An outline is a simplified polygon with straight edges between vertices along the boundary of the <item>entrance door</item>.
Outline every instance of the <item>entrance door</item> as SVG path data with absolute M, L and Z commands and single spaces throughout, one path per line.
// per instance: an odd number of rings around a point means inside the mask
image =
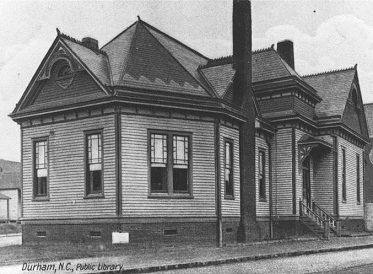
M 310 160 L 309 156 L 305 158 L 302 165 L 303 175 L 303 200 L 305 204 L 309 207 L 311 207 L 311 193 L 310 166 Z

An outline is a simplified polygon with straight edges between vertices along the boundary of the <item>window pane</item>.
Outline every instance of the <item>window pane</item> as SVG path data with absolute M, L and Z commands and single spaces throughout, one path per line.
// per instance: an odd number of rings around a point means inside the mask
M 167 192 L 167 171 L 165 167 L 151 167 L 151 191 L 154 192 Z
M 101 134 L 94 134 L 92 135 L 88 135 L 88 163 L 91 164 L 97 163 L 101 163 L 102 154 L 101 139 Z
M 259 197 L 263 199 L 267 198 L 266 197 L 265 177 L 265 156 L 264 151 L 259 151 Z
M 173 188 L 174 192 L 188 192 L 188 169 L 186 168 L 173 168 Z
M 43 196 L 47 195 L 47 183 L 48 179 L 47 178 L 48 174 L 47 163 L 48 163 L 47 156 L 47 141 L 37 141 L 39 142 L 35 142 L 35 153 L 34 157 L 35 161 L 34 170 L 34 186 L 35 196 Z
M 232 168 L 233 156 L 232 145 L 230 142 L 226 142 L 225 145 L 225 179 L 225 194 L 228 195 L 233 196 L 233 172 Z
M 47 193 L 47 177 L 39 177 L 41 178 L 37 178 L 37 191 L 36 195 L 40 196 L 48 194 Z
M 166 135 L 156 134 L 151 134 L 151 163 L 167 163 L 167 137 Z
M 37 169 L 42 168 L 46 168 L 47 166 L 47 143 L 46 141 L 43 141 L 35 143 L 35 164 Z
M 188 164 L 188 137 L 186 136 L 174 136 L 173 139 L 173 163 L 176 164 Z
M 101 170 L 96 170 L 94 171 L 90 171 L 90 179 L 92 183 L 92 192 L 101 192 Z
M 87 194 L 94 194 L 101 193 L 103 189 L 102 184 L 102 133 L 95 133 L 87 135 L 87 164 L 86 168 L 87 180 Z

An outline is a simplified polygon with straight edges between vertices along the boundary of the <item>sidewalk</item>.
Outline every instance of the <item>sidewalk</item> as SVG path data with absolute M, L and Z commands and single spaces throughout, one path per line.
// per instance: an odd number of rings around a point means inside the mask
M 143 249 L 120 246 L 101 247 L 102 251 L 94 249 L 83 259 L 78 255 L 87 249 L 87 245 L 73 246 L 64 246 L 60 245 L 52 247 L 37 246 L 32 248 L 19 246 L 19 253 L 21 257 L 24 248 L 28 252 L 34 252 L 33 256 L 27 256 L 28 260 L 17 257 L 12 259 L 8 257 L 8 261 L 3 261 L 5 252 L 14 252 L 16 247 L 8 247 L 0 250 L 0 260 L 1 264 L 0 273 L 25 273 L 24 263 L 28 261 L 28 266 L 37 269 L 37 265 L 47 264 L 52 267 L 42 273 L 72 273 L 69 268 L 74 269 L 73 273 L 139 273 L 186 268 L 246 261 L 281 257 L 286 257 L 354 249 L 373 248 L 373 236 L 363 236 L 359 237 L 333 238 L 329 241 L 314 239 L 302 239 L 286 241 L 265 242 L 228 246 L 223 248 L 209 247 L 194 247 L 162 248 L 158 249 L 152 248 Z M 27 273 L 41 273 L 32 271 L 27 269 Z

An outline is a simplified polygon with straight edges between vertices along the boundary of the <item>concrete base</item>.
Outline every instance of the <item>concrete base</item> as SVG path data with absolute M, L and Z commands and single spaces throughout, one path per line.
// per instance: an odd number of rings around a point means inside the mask
M 188 221 L 176 220 L 169 222 L 150 222 L 144 219 L 137 223 L 126 223 L 110 220 L 95 220 L 95 223 L 82 222 L 76 223 L 72 220 L 68 220 L 64 223 L 39 223 L 35 222 L 31 223 L 25 223 L 21 226 L 23 231 L 22 238 L 23 244 L 40 244 L 53 242 L 58 243 L 105 243 L 109 244 L 113 243 L 117 243 L 117 239 L 113 239 L 113 235 L 119 235 L 125 233 L 128 238 L 128 244 L 143 244 L 152 246 L 163 245 L 181 245 L 185 244 L 192 245 L 216 245 L 218 242 L 217 236 L 218 226 L 216 221 L 212 220 L 206 220 L 201 218 L 201 220 Z M 224 218 L 222 223 L 223 245 L 237 243 L 237 235 L 239 223 L 239 218 Z

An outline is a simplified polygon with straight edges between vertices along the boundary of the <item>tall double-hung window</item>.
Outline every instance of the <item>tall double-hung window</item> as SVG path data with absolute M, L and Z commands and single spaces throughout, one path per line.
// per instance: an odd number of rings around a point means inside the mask
M 33 170 L 34 176 L 34 198 L 47 197 L 48 195 L 48 139 L 41 139 L 34 141 L 34 166 Z
M 97 195 L 103 194 L 103 155 L 102 134 L 101 130 L 96 132 L 92 132 L 86 133 L 86 195 L 96 194 Z
M 225 141 L 224 166 L 224 182 L 225 194 L 225 198 L 234 198 L 234 192 L 233 171 L 233 141 L 227 140 Z
M 342 148 L 342 201 L 345 202 L 346 202 L 347 198 L 347 194 L 346 179 L 346 149 L 344 148 Z
M 169 195 L 187 194 L 191 194 L 191 134 L 164 132 L 150 132 L 150 160 L 150 190 L 151 194 L 162 193 Z

